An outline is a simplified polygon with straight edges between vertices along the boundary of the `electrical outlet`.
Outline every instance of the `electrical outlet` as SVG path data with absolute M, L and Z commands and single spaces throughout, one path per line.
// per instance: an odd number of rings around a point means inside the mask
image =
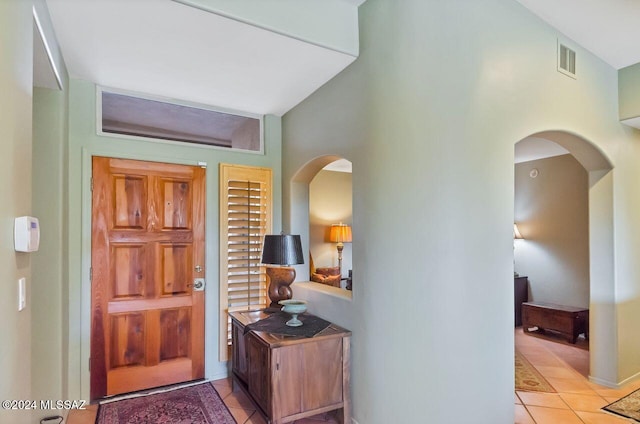
M 26 278 L 23 277 L 18 280 L 18 311 L 22 311 L 26 306 Z

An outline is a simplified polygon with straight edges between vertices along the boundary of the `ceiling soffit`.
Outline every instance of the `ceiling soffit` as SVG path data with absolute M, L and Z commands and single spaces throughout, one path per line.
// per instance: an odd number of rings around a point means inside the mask
M 307 42 L 172 1 L 154 0 L 123 1 L 103 0 L 83 1 L 71 0 L 47 0 L 52 21 L 70 76 L 74 78 L 91 81 L 103 86 L 206 104 L 227 109 L 259 114 L 283 115 L 354 61 L 356 56 Z

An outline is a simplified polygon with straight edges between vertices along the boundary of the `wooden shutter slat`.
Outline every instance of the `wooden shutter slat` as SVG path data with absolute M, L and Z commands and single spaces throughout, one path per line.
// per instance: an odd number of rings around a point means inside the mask
M 230 320 L 226 312 L 245 310 L 251 310 L 267 307 L 267 280 L 265 267 L 260 266 L 260 258 L 264 236 L 269 233 L 271 226 L 271 179 L 272 174 L 271 169 L 221 164 L 220 169 L 220 251 L 221 258 L 220 275 L 220 305 L 221 310 L 220 329 L 220 360 L 227 360 L 227 346 L 230 341 Z

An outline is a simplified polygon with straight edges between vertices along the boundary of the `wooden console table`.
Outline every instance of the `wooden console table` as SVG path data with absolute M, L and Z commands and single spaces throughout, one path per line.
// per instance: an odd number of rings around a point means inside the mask
M 350 342 L 351 332 L 333 324 L 312 337 L 286 336 L 263 332 L 252 331 L 244 333 L 245 326 L 269 316 L 262 311 L 230 312 L 232 323 L 232 368 L 234 383 L 239 385 L 250 397 L 272 424 L 288 423 L 299 419 L 334 410 L 341 410 L 339 417 L 343 423 L 351 424 L 350 377 Z
M 543 302 L 526 302 L 522 304 L 522 325 L 525 332 L 530 332 L 530 328 L 536 327 L 543 332 L 546 330 L 553 330 L 559 332 L 565 336 L 570 343 L 575 343 L 578 335 L 584 333 L 588 340 L 588 309 L 559 305 Z

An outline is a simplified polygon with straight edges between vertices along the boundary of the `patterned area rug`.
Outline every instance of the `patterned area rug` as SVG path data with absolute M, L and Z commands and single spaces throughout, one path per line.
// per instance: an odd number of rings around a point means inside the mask
M 532 391 L 554 393 L 556 392 L 549 382 L 545 379 L 521 353 L 516 350 L 515 353 L 515 389 L 522 391 Z
M 640 422 L 640 389 L 639 389 L 603 408 L 602 409 L 608 412 Z
M 210 382 L 175 389 L 101 404 L 97 416 L 96 424 L 236 424 L 235 420 Z

